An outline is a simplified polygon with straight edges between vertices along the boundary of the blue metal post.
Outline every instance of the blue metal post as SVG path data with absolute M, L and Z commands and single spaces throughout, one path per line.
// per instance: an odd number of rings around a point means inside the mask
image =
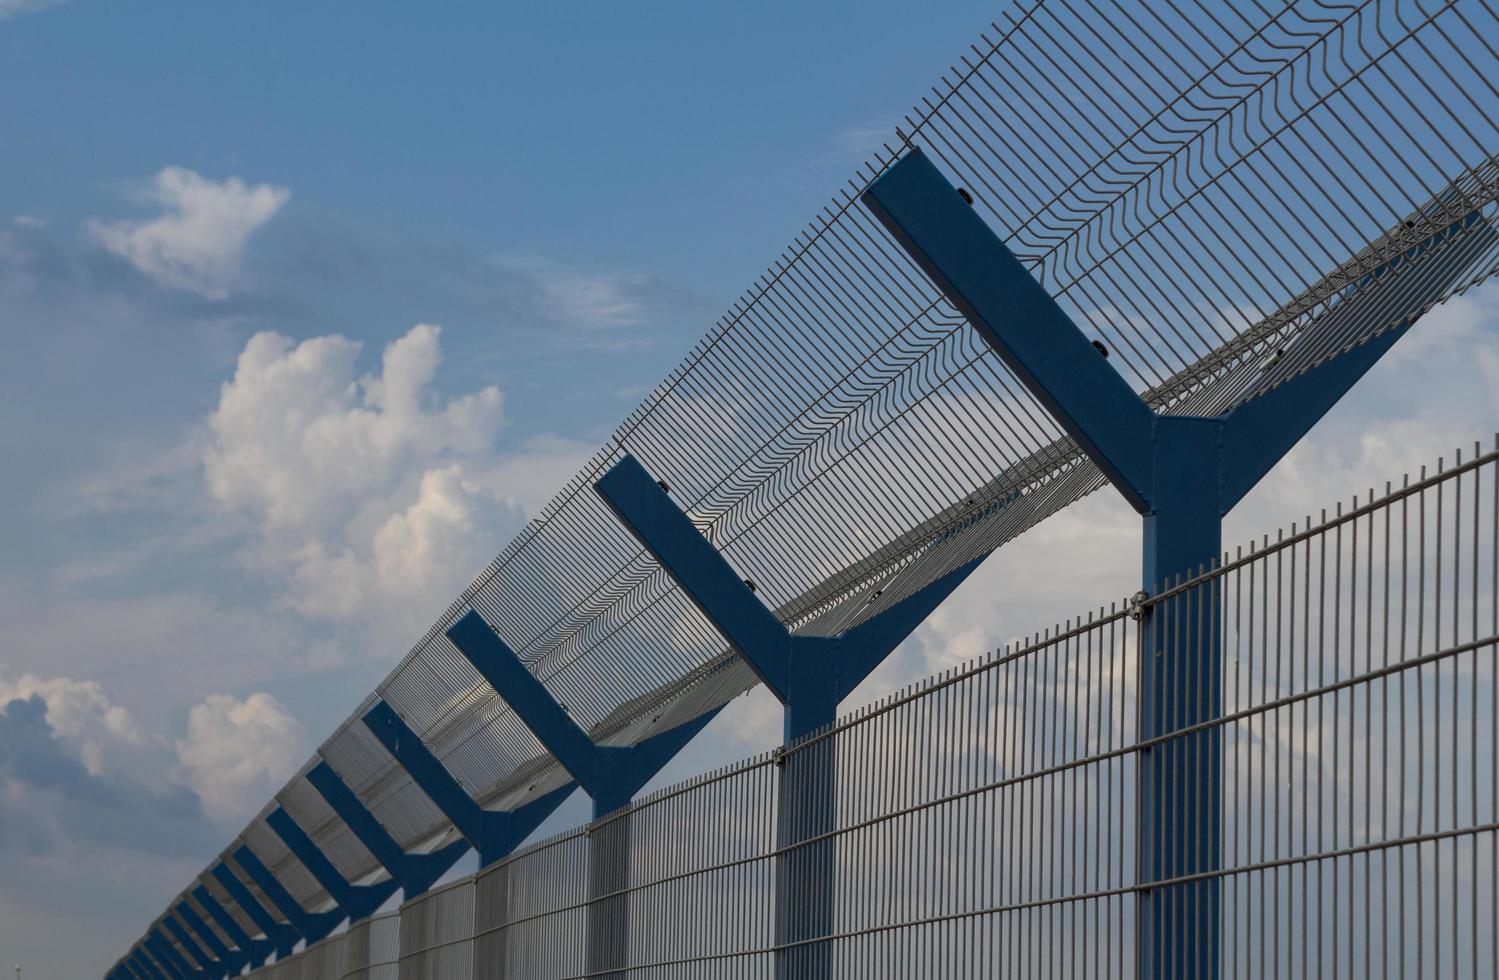
M 426 892 L 470 848 L 467 840 L 460 840 L 429 854 L 408 854 L 344 782 L 326 761 L 321 761 L 309 771 L 306 778 L 355 835 L 401 886 L 405 902 Z
M 485 810 L 477 804 L 388 703 L 379 700 L 363 717 L 363 722 L 431 800 L 441 809 L 459 832 L 479 853 L 480 866 L 485 867 L 510 854 L 572 791 L 572 785 L 564 786 L 512 812 Z
M 294 855 L 319 882 L 348 917 L 351 923 L 364 919 L 378 910 L 400 886 L 393 878 L 373 885 L 358 886 L 350 884 L 321 850 L 283 807 L 277 807 L 267 818 L 267 823 L 287 845 Z
M 627 747 L 598 745 L 570 716 L 480 614 L 472 610 L 446 631 L 450 640 L 507 703 L 527 727 L 591 797 L 595 822 L 627 806 L 635 794 L 716 715 L 716 711 Z M 629 814 L 620 814 L 594 827 L 589 842 L 589 892 L 587 965 L 591 975 L 623 967 L 628 957 Z
M 298 934 L 310 945 L 326 937 L 344 918 L 343 911 L 337 910 L 317 913 L 305 911 L 247 844 L 243 844 L 230 855 L 234 861 L 267 897 Z
M 837 706 L 975 569 L 982 559 L 969 562 L 870 620 L 836 637 L 798 636 L 791 634 L 633 456 L 625 456 L 598 481 L 597 491 L 783 704 L 783 742 L 787 747 L 835 721 Z M 828 972 L 831 950 L 820 940 L 831 933 L 834 879 L 836 748 L 831 738 L 805 745 L 783 759 L 779 784 L 777 894 L 777 975 L 787 980 L 820 977 Z
M 299 938 L 295 929 L 288 923 L 281 923 L 263 906 L 225 863 L 221 862 L 212 869 L 211 873 L 233 900 L 260 928 L 271 948 L 261 961 L 268 958 L 271 951 L 279 958 L 283 958 L 291 953 Z
M 1080 330 L 924 154 L 913 148 L 866 189 L 863 202 L 1145 520 L 1142 577 L 1147 593 L 1211 566 L 1221 555 L 1221 518 L 1387 350 L 1409 325 L 1408 321 L 1216 418 L 1158 416 L 1097 353 Z M 1211 877 L 1162 889 L 1149 883 L 1219 870 L 1222 762 L 1216 729 L 1156 745 L 1141 752 L 1138 843 L 1141 884 L 1137 947 L 1140 977 L 1217 977 L 1219 969 L 1219 880 Z M 1193 599 L 1209 612 L 1189 644 L 1172 642 L 1170 626 L 1186 614 L 1171 601 L 1146 606 L 1142 622 L 1140 739 L 1150 740 L 1221 714 L 1222 657 L 1216 585 Z M 1436 259 L 1436 273 L 1394 288 L 1412 317 L 1448 285 L 1464 264 L 1460 250 Z M 1371 273 L 1364 284 L 1479 219 L 1472 214 Z M 1461 247 L 1475 252 L 1491 244 L 1495 233 L 1486 227 Z M 1359 301 L 1355 291 L 1342 297 L 1345 303 Z

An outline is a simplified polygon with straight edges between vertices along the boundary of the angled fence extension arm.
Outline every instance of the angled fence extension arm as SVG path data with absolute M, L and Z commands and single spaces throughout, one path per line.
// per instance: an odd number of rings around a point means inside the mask
M 278 807 L 267 816 L 267 823 L 287 845 L 294 855 L 318 881 L 352 922 L 360 921 L 377 911 L 400 886 L 393 878 L 376 884 L 357 886 L 349 883 L 317 845 L 284 808 Z
M 505 857 L 571 793 L 572 785 L 566 785 L 514 811 L 488 811 L 479 806 L 439 760 L 387 702 L 379 701 L 363 717 L 363 722 L 438 808 L 442 810 L 461 835 L 478 851 L 480 866 L 485 867 Z
M 161 968 L 177 980 L 187 980 L 193 973 L 190 967 L 171 945 L 158 928 L 154 928 L 148 931 L 146 938 L 147 947 Z
M 232 859 L 286 919 L 293 929 L 310 945 L 326 937 L 345 917 L 341 910 L 317 913 L 305 911 L 286 888 L 264 864 L 247 844 L 241 844 L 231 855 Z
M 208 950 L 212 957 L 220 963 L 225 975 L 234 975 L 247 963 L 247 957 L 240 950 L 232 950 L 223 943 L 212 929 L 185 900 L 178 902 L 174 909 L 177 915 Z
M 326 761 L 321 761 L 308 772 L 306 778 L 355 835 L 400 885 L 404 900 L 408 901 L 424 893 L 461 858 L 470 846 L 467 840 L 456 841 L 431 853 L 421 854 L 408 854 Z
M 254 897 L 246 886 L 223 861 L 212 868 L 211 874 L 227 892 L 229 896 L 262 931 L 270 948 L 262 957 L 262 961 L 272 953 L 279 957 L 284 957 L 290 953 L 300 937 L 290 923 L 280 922 Z
M 195 941 L 185 926 L 179 922 L 168 912 L 161 921 L 167 931 L 198 965 L 194 972 L 201 976 L 221 977 L 226 975 L 225 968 L 206 952 L 201 944 Z
M 446 631 L 449 638 L 546 748 L 593 799 L 595 818 L 627 805 L 634 795 L 711 719 L 706 715 L 685 725 L 655 735 L 635 746 L 597 746 L 476 610 L 468 613 Z
M 192 896 L 230 940 L 241 957 L 241 965 L 253 966 L 262 962 L 272 950 L 273 944 L 268 940 L 255 940 L 248 936 L 233 917 L 213 896 L 202 883 L 193 887 Z

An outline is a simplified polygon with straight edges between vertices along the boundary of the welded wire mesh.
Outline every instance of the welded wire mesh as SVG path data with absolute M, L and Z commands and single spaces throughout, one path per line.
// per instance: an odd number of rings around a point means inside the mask
M 427 893 L 401 907 L 400 921 L 400 977 L 404 980 L 471 980 L 474 974 L 475 884 L 473 878 L 466 878 Z
M 392 911 L 377 915 L 350 926 L 345 935 L 343 965 L 340 973 L 336 974 L 338 980 L 397 980 L 399 973 L 400 943 L 400 912 Z
M 1146 398 L 1161 411 L 1221 411 L 1408 319 L 1432 303 L 1496 271 L 1496 13 L 1485 0 L 1367 0 L 1361 3 L 1221 4 L 1186 0 L 1144 8 L 1111 0 L 1015 4 L 903 124 L 901 139 L 924 149 Z M 420 641 L 379 689 L 473 795 L 507 809 L 566 782 L 565 775 L 441 633 L 462 613 L 478 608 L 584 727 L 606 744 L 628 744 L 714 708 L 756 683 L 753 675 L 592 494 L 592 482 L 626 451 L 638 457 L 785 621 L 807 632 L 835 632 L 1005 542 L 1104 481 L 856 198 L 905 148 L 902 142 L 867 165 Z M 404 847 L 429 850 L 453 835 L 446 820 L 357 722 L 368 701 L 320 750 Z M 376 871 L 340 821 L 313 818 L 309 832 L 350 878 Z M 267 862 L 311 908 L 326 901 L 282 849 Z
M 1114 16 L 1109 5 L 1078 3 L 1019 9 L 908 122 L 908 136 L 978 195 L 978 205 L 1081 324 L 1107 344 L 1141 389 L 1163 410 L 1219 411 L 1400 322 L 1494 269 L 1495 136 L 1486 77 L 1450 74 L 1449 64 L 1488 66 L 1489 8 L 1370 3 L 1331 10 L 1304 4 L 1252 15 L 1209 7 Z M 786 620 L 829 629 L 903 594 L 883 581 L 904 572 L 911 585 L 991 549 L 1102 482 L 975 336 L 848 194 L 841 197 L 496 564 L 439 626 L 472 606 L 487 616 L 584 724 L 633 741 L 650 733 L 641 702 L 659 719 L 664 686 L 695 693 L 667 719 L 679 723 L 755 682 L 743 665 L 719 663 L 724 643 L 601 508 L 588 486 L 624 447 L 643 459 Z M 547 789 L 518 769 L 545 754 L 436 630 L 381 690 L 470 786 L 494 788 L 513 803 Z M 442 822 L 390 768 L 353 725 L 323 749 L 412 838 Z M 984 525 L 936 561 L 930 556 L 933 520 Z M 1011 70 L 1060 60 L 1079 70 L 1022 77 Z M 1029 499 L 998 516 L 984 512 L 1020 489 Z M 1110 84 L 1139 76 L 1125 96 Z
M 1215 566 L 1062 625 L 896 693 L 787 748 L 657 792 L 609 818 L 517 854 L 475 877 L 475 977 L 775 977 L 775 959 L 815 948 L 823 975 L 835 977 L 1134 977 L 1140 895 L 1162 900 L 1206 878 L 1220 881 L 1221 975 L 1315 977 L 1493 976 L 1499 968 L 1499 499 L 1499 440 L 1237 549 Z M 1140 871 L 1139 758 L 1170 744 L 1216 744 L 1224 797 L 1211 830 L 1221 851 L 1219 871 L 1154 881 Z M 1205 649 L 1221 663 L 1221 711 L 1145 738 L 1139 729 L 1140 651 L 1147 646 L 1170 663 L 1190 664 Z M 830 855 L 826 927 L 810 939 L 788 943 L 775 918 L 817 889 L 806 875 L 786 872 L 818 848 Z M 821 780 L 832 818 L 817 834 L 788 824 L 782 790 L 810 772 Z M 628 924 L 603 965 L 585 965 L 584 950 L 599 921 Z M 629 870 L 622 888 L 589 894 L 589 861 L 614 866 L 622 856 Z M 432 914 L 420 901 L 402 912 L 427 924 Z
M 523 850 L 478 873 L 475 880 L 476 907 L 475 976 L 479 980 L 497 980 L 520 976 L 541 977 L 580 970 L 585 959 L 586 905 L 588 894 L 588 832 L 580 827 Z
M 297 975 L 299 980 L 315 980 L 315 978 L 336 978 L 344 974 L 347 936 L 344 932 L 326 938 L 303 951 L 296 959 L 301 962 L 301 972 Z

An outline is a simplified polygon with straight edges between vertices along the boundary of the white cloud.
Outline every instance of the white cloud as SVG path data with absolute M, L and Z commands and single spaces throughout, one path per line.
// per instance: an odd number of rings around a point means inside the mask
M 256 560 L 291 582 L 286 604 L 307 615 L 346 621 L 363 612 L 389 613 L 392 608 L 429 610 L 447 600 L 503 543 L 503 535 L 520 525 L 515 499 L 481 475 L 500 464 L 492 444 L 503 426 L 503 399 L 495 386 L 445 401 L 430 390 L 441 360 L 438 327 L 420 324 L 385 349 L 380 375 L 359 377 L 355 368 L 361 345 L 338 336 L 318 337 L 298 344 L 271 332 L 250 339 L 210 421 L 211 441 L 204 460 L 210 491 L 220 506 L 250 514 L 257 521 Z
M 46 720 L 58 737 L 76 749 L 87 770 L 95 776 L 103 775 L 109 760 L 116 756 L 120 746 L 140 746 L 145 740 L 128 711 L 105 696 L 100 684 L 94 681 L 78 681 L 64 677 L 42 678 L 28 672 L 12 683 L 0 677 L 0 708 L 13 701 L 40 697 L 46 705 Z
M 259 808 L 295 770 L 306 752 L 306 735 L 300 722 L 274 697 L 264 692 L 252 694 L 242 701 L 227 695 L 211 695 L 189 712 L 186 738 L 176 742 L 179 761 L 186 771 L 188 782 L 201 799 L 205 812 L 224 823 L 240 821 Z
M 166 167 L 154 177 L 148 197 L 165 211 L 152 220 L 106 223 L 91 219 L 87 230 L 99 244 L 130 262 L 135 268 L 161 285 L 193 292 L 211 299 L 222 299 L 243 282 L 242 258 L 249 237 L 275 215 L 290 197 L 288 189 L 267 184 L 247 185 L 237 176 L 216 182 L 183 167 Z

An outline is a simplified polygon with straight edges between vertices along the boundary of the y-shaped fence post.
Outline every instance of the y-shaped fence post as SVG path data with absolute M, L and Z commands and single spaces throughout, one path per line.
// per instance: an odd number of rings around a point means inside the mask
M 309 946 L 326 937 L 346 917 L 341 909 L 318 913 L 306 911 L 265 865 L 247 844 L 241 844 L 231 855 L 232 859 L 255 884 Z
M 267 823 L 286 844 L 293 854 L 323 887 L 352 924 L 373 914 L 400 886 L 393 878 L 373 885 L 356 886 L 349 883 L 321 850 L 283 807 L 278 807 L 267 816 Z
M 253 896 L 245 885 L 224 862 L 220 862 L 210 872 L 232 899 L 261 930 L 268 946 L 260 960 L 263 964 L 273 952 L 278 958 L 285 958 L 295 946 L 299 937 L 294 928 L 288 923 L 277 922 L 273 915 Z
M 158 929 L 154 928 L 147 933 L 146 942 L 149 950 L 157 962 L 158 966 L 177 980 L 187 980 L 194 972 L 191 968 Z
M 225 969 L 205 951 L 201 944 L 195 941 L 185 927 L 168 912 L 163 917 L 161 921 L 165 928 L 198 965 L 195 974 L 207 977 L 222 977 L 226 975 Z
M 202 883 L 193 888 L 192 896 L 231 941 L 243 958 L 243 965 L 253 967 L 264 961 L 272 950 L 273 944 L 268 940 L 252 940 L 230 913 L 221 906 Z
M 325 760 L 319 761 L 305 777 L 362 843 L 399 884 L 403 892 L 403 901 L 408 901 L 425 893 L 470 847 L 466 840 L 457 841 L 433 852 L 424 854 L 408 854 Z
M 1495 241 L 1492 226 L 1472 231 L 1480 216 L 1471 214 L 1380 267 L 1344 293 L 1337 309 L 1346 316 L 1381 317 L 1370 329 L 1400 321 L 1354 349 L 1332 358 L 1217 417 L 1160 416 L 1140 399 L 921 150 L 911 149 L 871 184 L 862 197 L 869 209 L 1144 519 L 1143 586 L 1148 591 L 1211 567 L 1221 555 L 1221 518 L 1402 335 L 1425 306 L 1451 283 L 1468 257 Z M 1213 727 L 1157 744 L 1139 753 L 1138 865 L 1140 869 L 1137 960 L 1140 977 L 1217 977 L 1220 967 L 1220 853 L 1221 761 L 1219 729 Z M 1172 643 L 1165 633 L 1175 602 L 1143 605 L 1139 739 L 1151 740 L 1222 715 L 1221 630 L 1215 583 L 1206 593 L 1193 598 L 1212 610 L 1191 643 Z M 1365 308 L 1362 289 L 1460 231 L 1469 237 L 1461 247 L 1442 252 L 1418 278 L 1407 277 Z M 1167 888 L 1151 883 L 1200 875 Z
M 589 837 L 589 899 L 586 964 L 591 976 L 628 966 L 630 814 L 617 812 L 627 807 L 636 793 L 711 720 L 717 711 L 707 713 L 686 724 L 653 735 L 632 746 L 609 746 L 596 744 L 477 611 L 471 611 L 447 630 L 447 636 L 562 766 L 592 798 L 594 824 Z
M 247 961 L 245 954 L 239 950 L 232 950 L 224 945 L 217 935 L 187 902 L 183 900 L 178 902 L 174 908 L 178 916 L 208 949 L 211 955 L 220 963 L 226 976 L 237 974 Z
M 573 790 L 570 783 L 513 811 L 489 811 L 477 804 L 442 763 L 387 702 L 379 701 L 368 710 L 362 720 L 419 787 L 443 812 L 462 836 L 478 851 L 480 868 L 486 867 L 510 854 Z
M 982 559 L 974 559 L 851 630 L 834 637 L 792 635 L 634 457 L 627 455 L 597 482 L 596 490 L 784 706 L 783 747 L 791 746 L 834 722 L 838 704 L 967 577 Z M 836 745 L 832 738 L 809 742 L 782 756 L 779 795 L 776 925 L 777 975 L 784 980 L 806 980 L 827 975 L 832 957 L 828 937 L 833 928 L 835 831 Z

